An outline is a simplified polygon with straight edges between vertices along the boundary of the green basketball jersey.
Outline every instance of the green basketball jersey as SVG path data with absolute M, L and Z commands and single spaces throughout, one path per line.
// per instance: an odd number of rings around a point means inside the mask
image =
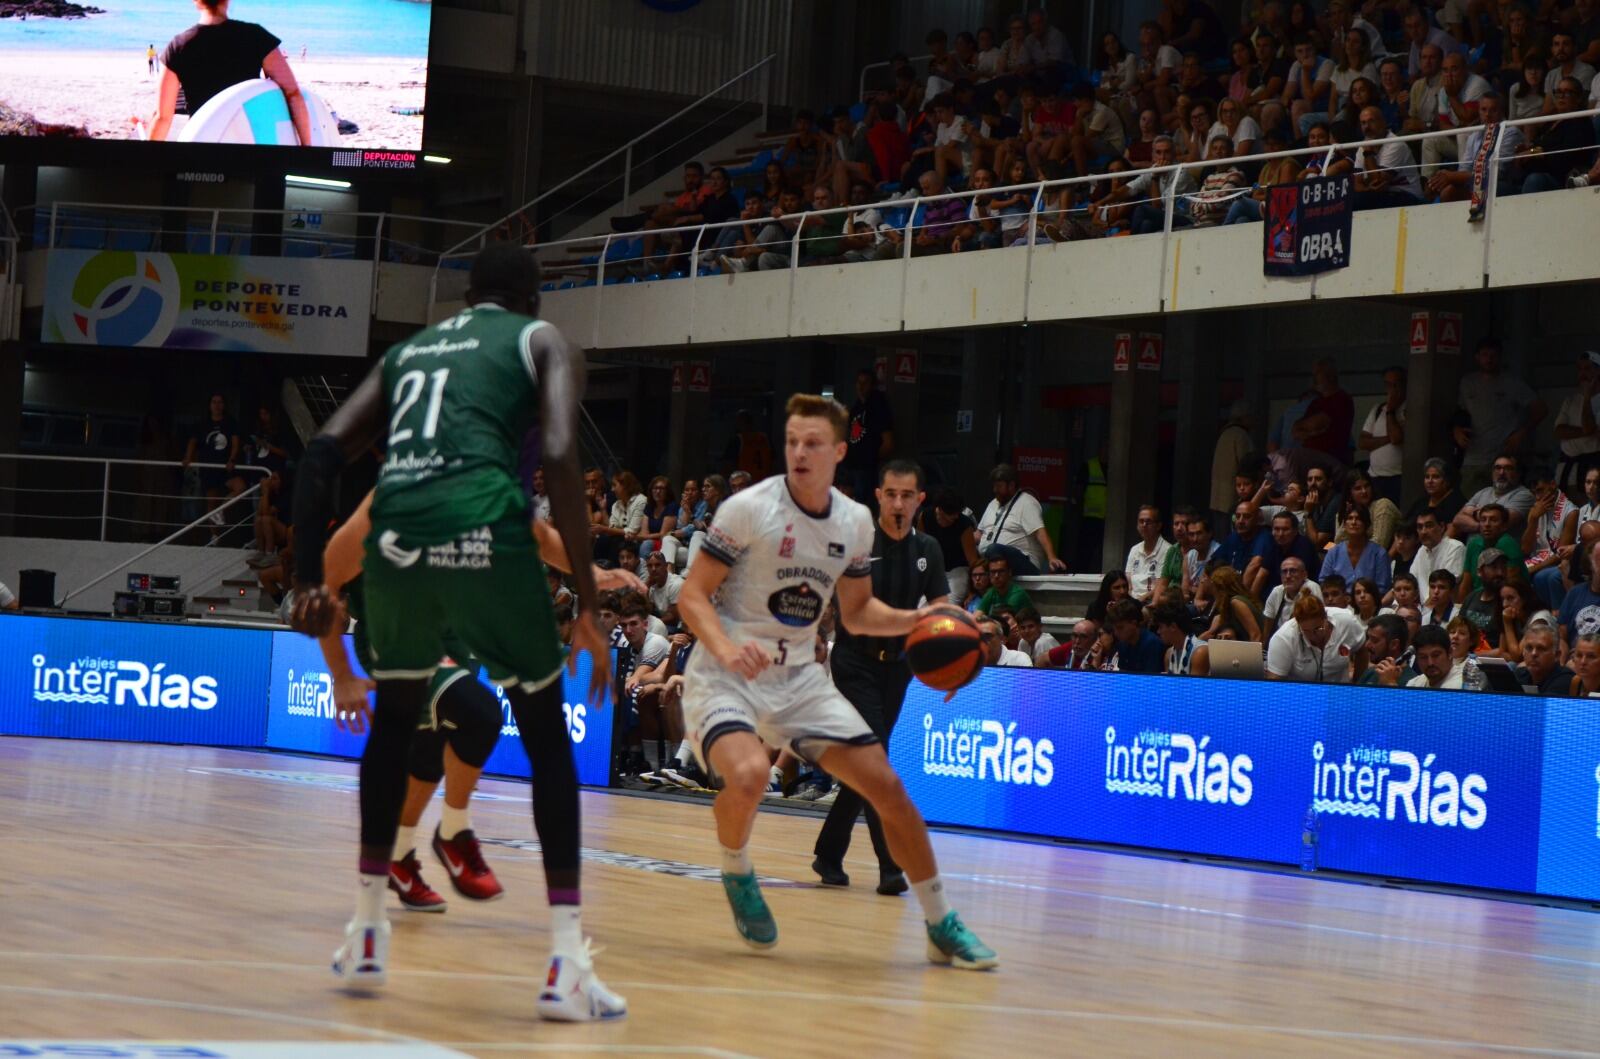
M 491 306 L 469 308 L 388 349 L 381 374 L 390 418 L 386 451 L 371 510 L 374 527 L 392 531 L 411 546 L 441 544 L 528 507 L 516 470 L 523 439 L 537 420 L 539 392 L 529 342 L 534 331 L 549 324 Z
M 366 601 L 364 577 L 358 576 L 345 586 L 347 609 L 349 616 L 355 620 L 355 627 L 351 635 L 357 661 L 364 672 L 370 675 L 377 664 L 370 637 Z M 445 656 L 449 657 L 458 667 L 476 671 L 480 666 L 463 640 L 447 630 L 442 634 Z

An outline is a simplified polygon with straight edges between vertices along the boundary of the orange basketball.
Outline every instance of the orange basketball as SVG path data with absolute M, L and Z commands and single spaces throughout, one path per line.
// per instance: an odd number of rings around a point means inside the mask
M 955 607 L 942 609 L 919 620 L 906 641 L 907 658 L 914 674 L 925 684 L 940 691 L 951 691 L 964 686 L 972 680 L 982 668 L 983 657 L 980 633 L 976 622 L 970 615 Z

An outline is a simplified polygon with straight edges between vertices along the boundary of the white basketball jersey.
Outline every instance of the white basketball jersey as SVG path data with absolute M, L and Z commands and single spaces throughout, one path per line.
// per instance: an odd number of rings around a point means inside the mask
M 734 643 L 755 641 L 763 646 L 777 664 L 792 666 L 813 663 L 816 629 L 841 577 L 870 577 L 874 526 L 870 510 L 833 489 L 827 514 L 813 516 L 799 507 L 791 497 L 785 477 L 779 474 L 730 497 L 719 508 L 702 550 L 731 568 L 714 601 L 725 630 Z

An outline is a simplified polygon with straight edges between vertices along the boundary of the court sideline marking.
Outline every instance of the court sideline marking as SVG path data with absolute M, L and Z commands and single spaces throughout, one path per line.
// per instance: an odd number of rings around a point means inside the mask
M 860 1004 L 915 1008 L 931 1005 L 986 1014 L 1153 1026 L 1218 1032 L 1233 1031 L 1429 1048 L 1462 1049 L 1566 1059 L 1600 1059 L 1600 1052 L 1496 1043 L 1482 1041 L 1174 1017 L 1170 1016 L 1032 1007 L 864 994 L 841 994 L 726 986 L 696 985 L 699 993 L 755 998 L 776 998 L 838 1004 Z M 412 1043 L 437 1043 L 383 1031 L 300 1017 L 116 995 L 0 984 L 0 990 L 96 999 L 242 1015 L 275 1020 L 348 1029 Z M 323 968 L 310 965 L 172 957 L 31 953 L 0 950 L 0 958 L 15 957 L 107 962 L 225 966 L 246 969 L 326 973 Z M 529 983 L 544 982 L 544 976 L 478 972 L 390 969 L 390 976 Z M 618 981 L 611 983 L 619 990 L 681 992 L 681 985 L 647 981 Z

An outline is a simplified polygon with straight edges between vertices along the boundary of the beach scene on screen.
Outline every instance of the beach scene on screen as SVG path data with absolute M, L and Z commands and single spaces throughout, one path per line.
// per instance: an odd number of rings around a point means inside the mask
M 432 5 L 426 0 L 228 0 L 215 15 L 197 0 L 0 0 L 0 134 L 124 140 L 297 144 L 351 148 L 421 149 Z M 216 23 L 219 14 L 234 24 L 224 33 L 191 31 L 202 22 Z M 303 111 L 282 93 L 284 82 L 297 86 Z M 190 93 L 204 98 L 200 106 L 191 105 Z

